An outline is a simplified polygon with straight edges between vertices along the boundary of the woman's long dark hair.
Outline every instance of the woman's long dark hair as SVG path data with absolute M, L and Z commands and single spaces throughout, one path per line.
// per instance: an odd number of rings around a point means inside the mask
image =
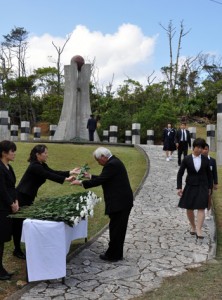
M 37 145 L 31 150 L 30 155 L 28 161 L 29 162 L 37 161 L 37 157 L 36 154 L 42 154 L 47 148 L 47 146 L 43 144 L 38 144 L 40 145 Z

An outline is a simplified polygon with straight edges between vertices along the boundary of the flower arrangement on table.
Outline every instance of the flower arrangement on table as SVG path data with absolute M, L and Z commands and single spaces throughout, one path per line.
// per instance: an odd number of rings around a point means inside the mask
M 68 225 L 71 226 L 77 225 L 82 219 L 86 219 L 89 216 L 93 217 L 94 210 L 94 206 L 101 200 L 93 191 L 88 191 L 84 192 L 74 194 L 74 193 L 67 195 L 56 197 L 49 197 L 41 199 L 30 206 L 21 207 L 19 211 L 15 214 L 10 215 L 10 217 L 15 218 L 24 218 L 44 220 L 53 221 L 62 221 Z M 86 163 L 85 165 L 81 167 L 79 173 L 76 178 L 79 180 L 83 178 L 85 173 L 90 169 Z
M 92 190 L 87 192 L 67 195 L 57 197 L 53 197 L 41 199 L 30 206 L 26 207 L 21 207 L 19 211 L 15 214 L 10 215 L 10 217 L 17 218 L 24 218 L 44 220 L 53 221 L 62 221 L 68 225 L 71 226 L 77 225 L 82 219 L 86 219 L 89 216 L 93 217 L 94 207 L 101 200 Z

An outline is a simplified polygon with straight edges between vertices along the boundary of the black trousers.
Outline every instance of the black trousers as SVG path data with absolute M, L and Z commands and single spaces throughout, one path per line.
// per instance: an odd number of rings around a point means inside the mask
M 20 250 L 21 250 L 20 244 L 22 231 L 23 221 L 26 219 L 18 218 L 13 218 L 13 227 L 12 225 L 13 230 L 12 231 L 13 239 L 15 250 L 19 251 Z
M 89 141 L 94 141 L 94 134 L 95 130 L 88 130 L 89 132 Z
M 110 221 L 109 224 L 109 238 L 110 236 L 109 246 L 105 254 L 110 258 L 113 259 L 122 259 L 123 257 L 123 249 L 128 222 L 129 217 L 131 209 L 131 208 L 126 210 L 109 214 Z
M 183 157 L 187 156 L 188 152 L 188 142 L 184 141 L 185 142 L 181 141 L 179 144 L 178 151 L 178 163 L 179 167 L 181 164 L 181 160 L 183 154 Z

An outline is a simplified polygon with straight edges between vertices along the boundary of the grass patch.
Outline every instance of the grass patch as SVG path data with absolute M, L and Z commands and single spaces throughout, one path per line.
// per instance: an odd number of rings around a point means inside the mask
M 102 169 L 95 160 L 91 153 L 99 146 L 97 145 L 85 145 L 63 144 L 50 144 L 47 145 L 49 152 L 49 157 L 47 163 L 52 169 L 59 170 L 70 170 L 75 167 L 84 165 L 86 162 L 90 167 L 89 173 L 99 174 Z M 136 149 L 132 147 L 125 147 L 109 146 L 108 148 L 118 157 L 124 162 L 128 172 L 130 181 L 133 191 L 138 187 L 145 173 L 147 166 L 144 156 Z M 18 285 L 20 281 L 26 281 L 26 270 L 25 261 L 12 257 L 13 245 L 12 241 L 8 243 L 5 243 L 4 264 L 7 270 L 16 272 L 14 276 L 13 276 L 11 281 L 1 281 L 0 290 L 0 300 L 4 299 L 20 288 Z M 62 185 L 47 180 L 46 183 L 39 189 L 38 196 L 35 201 L 39 201 L 40 198 L 76 193 L 84 191 L 83 187 L 75 186 L 71 186 L 66 182 Z M 33 143 L 24 143 L 18 142 L 15 162 L 11 163 L 15 172 L 17 179 L 17 185 L 28 165 L 27 160 L 30 152 L 34 145 Z M 108 222 L 108 217 L 104 215 L 104 203 L 103 201 L 97 205 L 94 212 L 94 217 L 89 219 L 88 239 L 89 239 L 101 230 Z M 70 252 L 74 251 L 78 247 L 84 243 L 84 240 L 73 241 Z M 89 189 L 93 191 L 99 196 L 103 197 L 102 188 L 100 187 Z

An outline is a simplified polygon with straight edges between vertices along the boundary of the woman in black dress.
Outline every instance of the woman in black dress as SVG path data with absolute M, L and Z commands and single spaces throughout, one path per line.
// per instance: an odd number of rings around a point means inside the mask
M 173 128 L 171 123 L 168 123 L 167 126 L 168 127 L 163 130 L 163 139 L 162 137 L 163 143 L 163 149 L 166 153 L 166 161 L 170 161 L 172 159 L 172 155 L 173 153 L 176 149 L 175 138 L 176 134 L 176 130 Z
M 46 163 L 48 156 L 48 150 L 46 145 L 40 144 L 34 147 L 31 151 L 30 156 L 28 160 L 30 163 L 16 189 L 20 208 L 23 206 L 28 206 L 32 205 L 37 194 L 39 188 L 45 183 L 47 179 L 58 183 L 62 184 L 66 181 L 70 181 L 74 178 L 71 175 L 75 174 L 75 169 L 68 171 L 57 171 L 50 168 L 48 166 Z M 25 256 L 20 247 L 20 243 L 22 228 L 23 219 L 13 219 L 13 237 L 15 249 L 14 248 L 13 255 L 24 260 Z
M 8 217 L 9 214 L 17 212 L 19 208 L 17 199 L 15 186 L 16 178 L 13 169 L 8 162 L 14 161 L 16 149 L 16 145 L 10 141 L 5 140 L 0 142 L 0 224 L 1 228 L 0 233 L 0 280 L 6 280 L 11 279 L 12 273 L 7 272 L 3 266 L 4 243 L 11 240 L 12 230 L 12 219 Z
M 208 200 L 211 193 L 212 185 L 212 176 L 210 168 L 209 161 L 206 156 L 200 155 L 205 146 L 205 140 L 200 138 L 196 138 L 193 143 L 193 153 L 185 157 L 183 160 L 177 175 L 177 183 L 178 195 L 181 197 L 178 206 L 187 210 L 187 216 L 191 226 L 190 233 L 192 235 L 196 235 L 196 238 L 203 239 L 202 232 L 202 228 L 205 217 L 205 210 L 208 206 Z M 185 170 L 187 170 L 186 184 L 183 190 L 182 188 L 182 178 L 184 174 Z M 195 219 L 194 210 L 197 210 L 197 224 L 195 224 Z

